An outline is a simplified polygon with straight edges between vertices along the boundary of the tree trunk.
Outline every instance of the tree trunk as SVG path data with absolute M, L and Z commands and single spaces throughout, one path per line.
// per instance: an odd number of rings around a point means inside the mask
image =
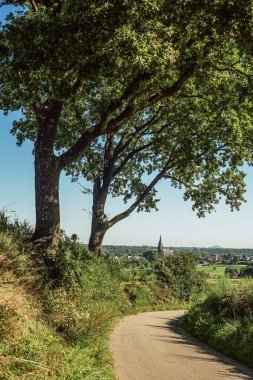
M 59 187 L 59 180 L 62 167 L 59 160 L 54 153 L 54 145 L 57 128 L 62 108 L 61 102 L 52 100 L 41 104 L 35 104 L 35 110 L 37 125 L 37 139 L 34 146 L 35 160 L 35 195 L 36 217 L 36 224 L 33 237 L 33 241 L 47 249 L 47 253 L 54 255 L 58 244 L 60 231 Z
M 91 230 L 88 247 L 89 251 L 90 251 L 97 255 L 101 255 L 101 249 L 104 236 L 107 230 L 107 223 L 106 216 L 104 213 L 104 209 L 106 201 L 107 195 L 102 193 L 100 185 L 100 180 L 95 180 L 93 187 L 93 195 L 92 218 Z
M 35 194 L 36 216 L 36 225 L 33 237 L 33 241 L 38 241 L 46 247 L 52 248 L 52 253 L 57 248 L 60 231 L 60 218 L 59 195 L 59 179 L 61 170 L 59 169 L 57 159 L 52 152 L 48 152 L 44 149 L 40 148 L 39 144 L 35 144 Z
M 89 248 L 89 251 L 93 252 L 95 255 L 100 256 L 102 252 L 102 244 L 104 236 L 106 232 L 106 230 L 103 230 L 99 231 L 96 227 L 95 229 L 91 231 L 88 248 Z

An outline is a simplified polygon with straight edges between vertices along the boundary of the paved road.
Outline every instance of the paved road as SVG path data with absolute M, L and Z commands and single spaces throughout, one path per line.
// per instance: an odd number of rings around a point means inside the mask
M 124 318 L 118 325 L 112 334 L 110 344 L 114 359 L 114 365 L 116 376 L 118 380 L 230 380 L 253 379 L 253 370 L 250 369 L 218 353 L 202 344 L 178 327 L 178 322 L 185 313 L 182 311 L 166 311 L 158 312 L 144 313 L 137 315 Z

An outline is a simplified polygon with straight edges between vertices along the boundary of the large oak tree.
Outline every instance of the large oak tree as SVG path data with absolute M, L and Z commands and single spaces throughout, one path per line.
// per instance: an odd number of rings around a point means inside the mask
M 14 123 L 13 131 L 21 144 L 25 137 L 34 140 L 35 168 L 36 218 L 34 239 L 46 238 L 51 246 L 57 246 L 60 227 L 59 194 L 59 176 L 62 171 L 78 159 L 97 137 L 119 131 L 136 116 L 153 115 L 157 108 L 182 92 L 185 84 L 190 83 L 191 95 L 197 97 L 203 85 L 225 70 L 242 73 L 244 86 L 245 77 L 250 81 L 250 74 L 247 70 L 248 54 L 251 48 L 251 1 L 229 0 L 202 1 L 196 0 L 181 1 L 161 0 L 136 1 L 130 0 L 92 0 L 88 1 L 74 0 L 1 0 L 0 5 L 17 5 L 17 11 L 10 14 L 0 31 L 0 108 L 5 111 L 18 110 L 22 112 L 22 118 Z M 72 145 L 65 151 L 57 154 L 57 142 L 62 135 L 71 136 Z
M 156 114 L 151 117 L 135 118 L 117 133 L 111 133 L 93 142 L 82 159 L 69 167 L 67 171 L 74 181 L 83 176 L 92 186 L 83 188 L 84 193 L 92 193 L 93 197 L 91 230 L 89 242 L 89 249 L 97 254 L 101 252 L 102 241 L 108 229 L 127 217 L 134 211 L 149 211 L 157 207 L 158 198 L 156 186 L 160 180 L 165 179 L 174 187 L 181 187 L 185 189 L 184 198 L 193 200 L 193 208 L 197 210 L 199 216 L 203 216 L 214 209 L 215 205 L 223 198 L 232 209 L 238 209 L 242 201 L 245 187 L 242 165 L 246 162 L 251 163 L 253 143 L 252 127 L 253 117 L 253 106 L 245 92 L 249 81 L 224 71 L 222 85 L 219 77 L 213 79 L 197 96 L 193 96 L 190 84 L 185 86 L 184 91 L 157 110 Z M 113 216 L 106 206 L 108 196 L 119 197 L 127 204 L 125 210 Z

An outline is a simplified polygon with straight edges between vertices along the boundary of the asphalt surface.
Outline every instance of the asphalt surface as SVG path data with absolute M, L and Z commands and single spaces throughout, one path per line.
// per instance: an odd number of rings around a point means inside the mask
M 124 318 L 117 326 L 111 335 L 110 346 L 113 354 L 114 364 L 114 368 L 117 380 L 230 380 L 253 379 L 253 370 L 211 349 L 198 341 L 179 327 L 178 323 L 184 314 L 184 311 L 166 311 L 162 312 L 156 312 L 144 313 Z

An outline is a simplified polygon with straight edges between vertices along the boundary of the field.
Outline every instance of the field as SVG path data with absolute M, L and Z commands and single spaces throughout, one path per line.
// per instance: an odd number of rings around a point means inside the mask
M 210 264 L 211 265 L 200 265 L 198 266 L 198 270 L 207 274 L 211 277 L 224 277 L 225 275 L 225 270 L 229 265 L 218 264 L 214 265 Z M 245 266 L 246 265 L 236 265 L 236 267 L 241 268 Z

